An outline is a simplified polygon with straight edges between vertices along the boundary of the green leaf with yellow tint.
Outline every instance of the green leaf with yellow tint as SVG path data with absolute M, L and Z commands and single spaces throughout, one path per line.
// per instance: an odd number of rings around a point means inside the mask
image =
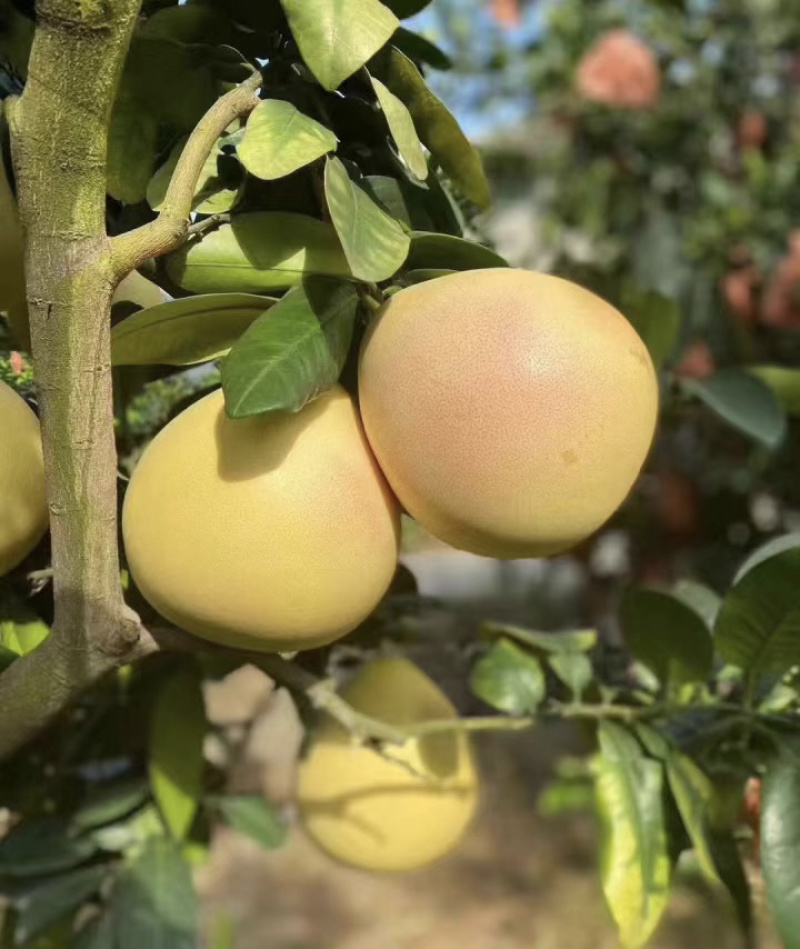
M 266 180 L 281 179 L 336 149 L 337 139 L 334 133 L 318 122 L 301 112 L 290 102 L 271 98 L 259 104 L 248 119 L 243 138 L 237 147 L 237 153 L 242 163 L 251 174 Z
M 648 941 L 654 932 L 667 905 L 671 873 L 663 802 L 664 770 L 662 764 L 647 757 L 636 739 L 623 726 L 605 720 L 598 728 L 600 754 L 596 759 L 596 798 L 601 824 L 601 872 L 604 894 L 619 930 L 621 943 L 625 949 L 637 949 Z

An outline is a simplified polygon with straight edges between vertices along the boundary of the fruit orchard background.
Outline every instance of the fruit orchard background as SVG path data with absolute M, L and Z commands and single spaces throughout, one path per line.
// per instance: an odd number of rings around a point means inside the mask
M 495 195 L 495 210 L 483 215 L 443 203 L 434 230 L 452 215 L 469 236 L 487 240 L 514 264 L 555 271 L 596 289 L 632 318 L 664 372 L 664 403 L 658 444 L 631 500 L 605 529 L 567 556 L 537 566 L 484 563 L 448 552 L 409 526 L 406 559 L 422 593 L 404 573 L 390 605 L 336 660 L 343 668 L 371 651 L 386 630 L 458 697 L 464 713 L 484 713 L 498 694 L 466 688 L 471 665 L 490 651 L 474 634 L 487 618 L 508 629 L 563 631 L 598 627 L 602 638 L 592 657 L 603 675 L 627 678 L 623 698 L 657 692 L 652 653 L 636 647 L 637 621 L 656 623 L 653 606 L 626 593 L 634 583 L 669 585 L 688 579 L 724 595 L 749 553 L 784 533 L 796 547 L 800 521 L 797 422 L 800 406 L 800 246 L 796 229 L 800 222 L 800 4 L 792 0 L 494 0 L 437 0 L 408 26 L 426 31 L 452 59 L 452 69 L 430 74 L 432 85 L 478 135 Z M 560 726 L 484 741 L 485 772 L 492 775 L 482 822 L 459 856 L 408 881 L 370 880 L 325 863 L 295 839 L 287 849 L 264 855 L 227 830 L 219 834 L 199 879 L 210 946 L 250 946 L 355 949 L 362 946 L 472 946 L 575 945 L 617 945 L 597 880 L 588 752 L 592 749 L 579 728 Z M 209 760 L 233 771 L 229 792 L 248 797 L 266 787 L 278 805 L 290 796 L 292 757 L 299 736 L 291 710 L 268 697 L 259 675 L 207 692 L 215 730 L 232 739 L 238 758 L 231 768 L 228 748 L 210 745 Z M 715 711 L 690 708 L 669 737 L 700 745 L 696 758 L 711 770 L 754 883 L 756 916 L 763 915 L 763 892 L 756 861 L 757 807 L 740 808 L 743 782 L 763 768 L 765 742 L 747 726 L 706 747 Z M 174 373 L 132 370 L 119 381 L 125 407 L 116 420 L 124 478 L 154 431 L 197 394 L 219 381 L 216 368 Z M 742 945 L 730 902 L 708 887 L 690 858 L 679 877 L 678 891 L 653 945 Z M 795 714 L 798 701 L 791 676 L 756 695 L 759 716 Z M 31 395 L 31 365 L 22 355 L 5 349 L 0 376 Z M 741 693 L 736 671 L 722 667 L 697 704 Z M 3 788 L 14 805 L 39 775 L 40 758 Z M 283 839 L 283 829 L 266 810 L 252 835 L 269 848 Z M 584 661 L 561 670 L 578 695 L 590 687 Z M 130 840 L 151 833 L 152 810 L 124 825 Z M 42 634 L 41 622 L 27 614 L 10 622 L 33 641 Z M 106 726 L 130 729 L 136 748 L 145 738 L 118 707 Z M 135 711 L 150 700 L 134 687 L 125 700 Z M 14 92 L 20 71 L 11 59 L 3 82 Z M 209 836 L 205 825 L 192 843 L 200 857 Z M 45 597 L 46 575 L 36 579 L 35 609 Z M 437 67 L 449 66 L 446 56 L 424 50 Z M 242 830 L 246 810 L 226 822 Z M 575 907 L 587 908 L 574 932 Z M 759 945 L 773 945 L 759 924 Z M 224 661 L 208 678 L 224 678 Z M 172 673 L 167 661 L 153 680 Z M 105 714 L 101 700 L 87 714 Z M 214 797 L 209 814 L 224 808 Z

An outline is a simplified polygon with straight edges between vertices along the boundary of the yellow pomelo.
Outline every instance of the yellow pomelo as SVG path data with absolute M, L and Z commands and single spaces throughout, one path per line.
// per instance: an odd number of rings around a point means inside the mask
M 153 607 L 180 627 L 222 644 L 268 650 L 296 650 L 316 647 L 345 635 L 366 618 L 383 596 L 395 572 L 399 534 L 399 508 L 371 454 L 354 405 L 343 389 L 336 387 L 297 413 L 276 413 L 234 422 L 225 415 L 223 396 L 219 390 L 203 398 L 173 420 L 146 449 L 130 480 L 123 511 L 123 533 L 129 566 L 136 583 Z
M 15 343 L 26 350 L 30 349 L 24 270 L 24 243 L 17 205 L 8 177 L 2 149 L 2 141 L 5 130 L 5 120 L 0 112 L 0 313 L 6 313 Z
M 402 505 L 428 530 L 453 546 L 484 555 L 505 558 L 545 556 L 570 548 L 597 529 L 623 503 L 639 473 L 652 442 L 658 411 L 658 382 L 648 351 L 630 323 L 610 305 L 578 285 L 551 276 L 518 270 L 488 269 L 449 275 L 400 291 L 387 302 L 368 334 L 361 355 L 359 381 L 362 418 L 375 455 Z
M 377 751 L 354 743 L 348 732 L 329 719 L 313 737 L 307 756 L 301 764 L 298 793 L 301 819 L 310 837 L 329 854 L 347 864 L 370 870 L 408 870 L 423 866 L 447 854 L 460 840 L 474 815 L 478 800 L 478 779 L 469 736 L 463 731 L 444 732 L 408 740 L 403 746 L 387 746 L 384 753 L 398 760 L 391 761 Z M 406 727 L 428 721 L 458 718 L 454 707 L 433 682 L 406 659 L 380 659 L 367 664 L 342 693 L 343 698 L 358 711 L 392 725 Z
M 47 528 L 48 520 L 40 430 L 37 417 L 20 396 L 5 383 L 0 382 L 0 576 L 6 574 L 32 551 Z

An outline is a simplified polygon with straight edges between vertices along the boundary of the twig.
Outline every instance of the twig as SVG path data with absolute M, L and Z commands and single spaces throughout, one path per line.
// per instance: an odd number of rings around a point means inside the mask
M 202 236 L 203 234 L 224 224 L 230 222 L 231 218 L 230 213 L 220 213 L 214 214 L 203 220 L 195 223 L 189 226 L 187 234 L 189 238 Z
M 213 105 L 195 128 L 182 152 L 172 177 L 158 217 L 153 221 L 111 239 L 112 258 L 116 279 L 121 279 L 149 258 L 161 256 L 181 246 L 186 240 L 190 230 L 189 222 L 194 195 L 203 168 L 217 140 L 234 120 L 248 115 L 259 103 L 258 91 L 262 83 L 262 74 L 256 73 L 243 83 L 223 96 Z

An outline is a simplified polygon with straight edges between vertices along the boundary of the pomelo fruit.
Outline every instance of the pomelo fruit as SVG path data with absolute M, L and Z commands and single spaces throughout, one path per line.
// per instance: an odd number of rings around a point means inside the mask
M 0 576 L 5 575 L 30 553 L 44 534 L 48 524 L 48 511 L 45 492 L 44 467 L 39 423 L 35 414 L 24 401 L 10 386 L 0 382 Z
M 545 556 L 569 549 L 601 526 L 625 500 L 642 467 L 653 439 L 658 409 L 658 381 L 648 350 L 632 326 L 617 310 L 592 293 L 564 279 L 520 270 L 488 269 L 448 275 L 399 291 L 383 306 L 367 334 L 360 357 L 359 382 L 362 421 L 376 457 L 399 500 L 424 528 L 453 546 L 482 555 L 505 558 Z
M 273 413 L 236 422 L 226 417 L 221 389 L 205 396 L 169 423 L 146 449 L 130 480 L 123 508 L 123 540 L 133 578 L 151 605 L 173 623 L 195 634 L 226 645 L 270 651 L 310 649 L 343 636 L 365 619 L 386 592 L 396 568 L 399 533 L 399 508 L 369 450 L 353 401 L 337 386 L 296 413 Z
M 385 754 L 398 759 L 393 762 L 374 749 L 355 744 L 349 734 L 333 720 L 326 720 L 311 742 L 300 769 L 298 798 L 302 823 L 312 840 L 331 856 L 347 864 L 372 871 L 408 870 L 423 866 L 447 854 L 457 845 L 471 821 L 478 803 L 478 778 L 468 734 L 454 730 L 408 740 L 403 746 L 385 745 Z M 341 695 L 357 711 L 400 728 L 428 721 L 458 718 L 454 707 L 434 683 L 407 659 L 378 659 L 364 666 Z

